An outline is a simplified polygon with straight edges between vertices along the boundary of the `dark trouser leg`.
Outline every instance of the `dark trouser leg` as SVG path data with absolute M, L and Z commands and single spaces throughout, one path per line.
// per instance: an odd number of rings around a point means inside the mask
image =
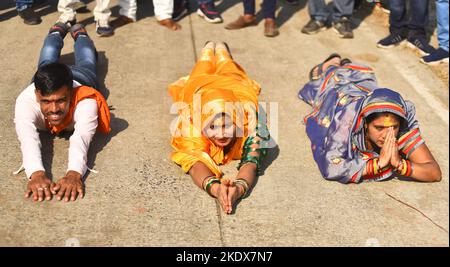
M 343 17 L 351 18 L 353 12 L 354 6 L 354 0 L 334 0 L 333 3 L 333 21 L 337 21 L 341 19 Z
M 325 21 L 327 20 L 329 15 L 329 11 L 327 9 L 326 4 L 324 0 L 309 0 L 308 3 L 309 15 L 310 13 L 311 18 L 317 20 L 321 21 Z
M 389 4 L 390 8 L 390 20 L 389 18 L 390 26 L 390 33 L 393 34 L 399 34 L 404 37 L 407 37 L 407 32 L 406 11 L 406 1 L 404 0 L 390 0 Z M 422 1 L 424 0 L 420 0 L 418 1 Z
M 97 81 L 96 66 L 97 68 L 96 52 L 94 44 L 88 36 L 84 35 L 80 35 L 75 42 L 74 46 L 75 62 L 75 66 L 72 67 L 72 71 L 74 76 L 74 79 L 85 85 L 95 88 L 97 87 Z
M 38 68 L 46 64 L 57 62 L 60 56 L 61 51 L 64 45 L 63 39 L 59 33 L 58 32 L 55 32 L 48 34 L 44 41 L 44 44 L 41 50 L 38 64 Z
M 277 1 L 275 0 L 264 0 L 263 5 L 263 10 L 264 18 L 270 18 L 275 19 L 276 5 Z
M 244 10 L 244 15 L 255 15 L 255 0 L 243 0 Z
M 410 19 L 408 27 L 409 31 L 408 37 L 426 37 L 426 26 L 428 19 L 428 8 L 429 0 L 410 0 Z
M 32 0 L 15 0 L 16 4 L 16 9 L 17 11 L 21 11 L 29 7 L 31 7 L 34 1 Z

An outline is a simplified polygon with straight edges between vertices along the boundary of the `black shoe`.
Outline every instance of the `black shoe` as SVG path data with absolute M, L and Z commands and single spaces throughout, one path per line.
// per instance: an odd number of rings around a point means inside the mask
M 56 32 L 58 32 L 63 39 L 64 39 L 68 31 L 69 31 L 70 25 L 69 23 L 56 22 L 50 29 L 49 32 L 49 34 Z
M 109 22 L 104 22 L 100 23 L 98 20 L 96 23 L 96 30 L 97 34 L 101 36 L 102 37 L 108 37 L 113 35 L 114 34 L 114 30 L 109 24 Z
M 219 23 L 223 22 L 223 20 L 219 12 L 216 10 L 214 2 L 212 1 L 211 3 L 201 4 L 200 4 L 198 9 L 197 12 L 198 15 L 203 18 L 208 22 L 213 23 Z
M 391 48 L 399 45 L 406 39 L 399 34 L 392 34 L 383 39 L 378 42 L 377 47 L 382 48 Z
M 36 25 L 41 23 L 42 21 L 40 17 L 34 10 L 32 7 L 27 7 L 27 8 L 23 10 L 18 12 L 19 16 L 23 19 L 25 24 L 30 25 Z
M 352 29 L 351 21 L 346 17 L 342 17 L 341 19 L 335 22 L 333 22 L 333 26 L 334 30 L 338 33 L 341 38 L 352 38 L 354 37 Z
M 431 54 L 435 51 L 435 48 L 430 45 L 425 39 L 424 37 L 410 37 L 406 40 L 408 41 L 407 46 L 410 48 L 417 50 L 421 55 L 422 56 L 427 56 Z
M 84 25 L 80 24 L 76 24 L 71 27 L 70 26 L 70 31 L 72 38 L 73 38 L 75 42 L 80 35 L 88 36 L 87 32 Z
M 314 20 L 316 19 L 312 19 L 302 28 L 301 32 L 305 34 L 315 34 L 326 29 L 326 26 L 324 21 Z

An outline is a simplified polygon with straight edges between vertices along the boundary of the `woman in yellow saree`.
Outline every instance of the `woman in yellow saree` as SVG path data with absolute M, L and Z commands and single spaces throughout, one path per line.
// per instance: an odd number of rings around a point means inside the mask
M 261 134 L 265 127 L 258 123 L 258 95 L 261 87 L 254 81 L 248 78 L 244 70 L 232 59 L 228 46 L 224 43 L 207 42 L 201 52 L 201 56 L 189 76 L 181 78 L 169 86 L 169 93 L 178 108 L 178 117 L 173 129 L 171 144 L 174 150 L 170 158 L 181 167 L 183 171 L 190 174 L 195 184 L 207 192 L 210 196 L 217 198 L 225 213 L 230 214 L 237 200 L 245 196 L 254 184 L 263 157 L 266 153 L 263 143 L 269 139 L 267 131 L 265 135 Z M 224 179 L 219 166 L 237 159 L 241 160 L 238 168 L 238 172 L 235 179 Z

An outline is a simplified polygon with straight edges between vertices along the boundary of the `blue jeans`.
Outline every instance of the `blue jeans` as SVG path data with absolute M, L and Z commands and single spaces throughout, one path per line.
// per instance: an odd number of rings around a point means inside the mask
M 408 20 L 407 13 L 406 0 L 390 0 L 389 4 L 390 10 L 390 30 L 391 34 L 399 34 L 404 37 L 425 37 L 426 33 L 426 27 L 428 16 L 428 0 L 409 0 L 410 6 L 410 15 Z
M 333 21 L 337 21 L 344 17 L 350 18 L 352 15 L 354 7 L 354 0 L 333 0 L 333 13 L 332 17 Z M 309 0 L 308 3 L 309 13 L 312 19 L 321 21 L 325 21 L 329 18 L 330 13 L 326 5 L 325 0 Z
M 264 0 L 263 3 L 263 12 L 264 18 L 270 18 L 275 19 L 276 5 L 277 0 Z M 244 8 L 244 14 L 255 15 L 255 0 L 243 0 Z
M 29 7 L 31 7 L 34 2 L 34 0 L 15 0 L 16 5 L 16 9 L 17 11 L 21 11 Z
M 96 61 L 95 47 L 91 39 L 87 36 L 80 35 L 75 42 L 74 45 L 75 65 L 70 67 L 73 75 L 73 79 L 81 84 L 96 88 L 97 88 Z M 63 37 L 57 32 L 48 34 L 44 42 L 43 48 L 41 49 L 38 67 L 58 61 L 60 57 L 61 51 L 64 45 Z
M 449 49 L 449 10 L 448 12 L 449 6 L 449 0 L 437 0 L 436 2 L 437 24 L 437 31 L 438 35 L 439 47 L 447 51 L 448 53 Z

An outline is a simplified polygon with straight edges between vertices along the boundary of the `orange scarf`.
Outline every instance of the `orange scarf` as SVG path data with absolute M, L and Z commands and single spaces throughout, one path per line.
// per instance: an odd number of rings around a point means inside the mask
M 90 87 L 86 86 L 80 86 L 73 89 L 69 110 L 69 111 L 61 124 L 54 126 L 49 124 L 46 119 L 46 126 L 49 131 L 53 134 L 58 134 L 69 126 L 72 122 L 75 109 L 79 102 L 88 98 L 96 100 L 98 107 L 98 123 L 97 130 L 105 134 L 109 133 L 111 129 L 110 126 L 110 111 L 107 103 L 103 96 L 96 90 Z

